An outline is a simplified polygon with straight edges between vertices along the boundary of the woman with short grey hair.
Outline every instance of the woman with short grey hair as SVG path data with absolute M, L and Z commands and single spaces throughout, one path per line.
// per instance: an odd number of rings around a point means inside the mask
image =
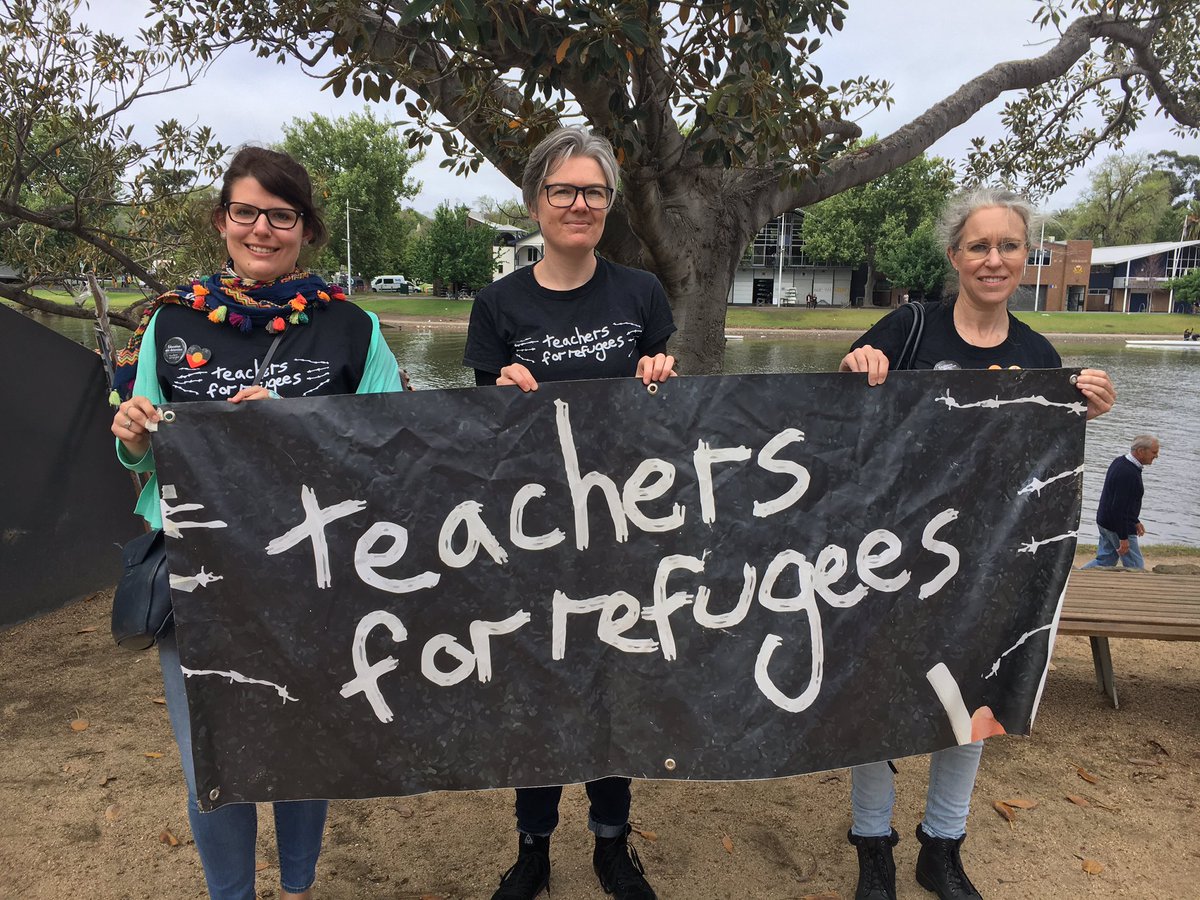
M 667 341 L 675 328 L 665 293 L 655 275 L 607 261 L 595 253 L 618 185 L 618 166 L 608 141 L 579 127 L 557 129 L 532 150 L 522 181 L 524 199 L 544 238 L 544 255 L 535 265 L 521 267 L 477 293 L 471 315 L 463 364 L 475 369 L 477 385 L 514 385 L 527 392 L 537 390 L 539 382 L 603 378 L 638 377 L 647 385 L 674 376 L 674 358 L 666 354 Z M 608 777 L 588 782 L 589 828 L 595 835 L 593 867 L 603 889 L 618 900 L 655 900 L 637 853 L 629 845 L 630 778 Z M 519 837 L 517 861 L 502 878 L 492 900 L 531 900 L 548 887 L 550 872 L 549 839 L 557 825 L 561 786 L 518 788 L 515 807 Z
M 1062 360 L 1049 341 L 1008 312 L 1008 302 L 1019 286 L 1028 253 L 1034 210 L 1027 200 L 1003 189 L 981 188 L 952 198 L 943 214 L 938 230 L 949 260 L 959 277 L 957 296 L 947 302 L 909 304 L 889 314 L 858 339 L 841 362 L 840 371 L 866 374 L 871 385 L 883 384 L 890 368 L 963 369 L 1059 368 Z M 943 900 L 970 900 L 981 896 L 966 874 L 959 856 L 983 744 L 982 740 L 937 751 L 931 755 L 925 814 L 915 833 L 921 846 L 916 867 L 916 881 Z M 852 769 L 852 826 L 847 837 L 858 853 L 859 877 L 855 900 L 896 900 L 896 882 L 893 849 L 900 836 L 891 826 L 895 796 L 893 763 L 881 761 Z M 1109 411 L 1115 399 L 1115 389 L 1104 371 L 1083 369 L 1075 384 L 1086 400 L 1088 420 Z M 984 734 L 1003 733 L 1002 725 L 995 723 L 996 730 Z

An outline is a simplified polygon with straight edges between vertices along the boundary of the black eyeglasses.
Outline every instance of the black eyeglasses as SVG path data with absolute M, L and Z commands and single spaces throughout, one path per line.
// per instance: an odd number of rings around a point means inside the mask
M 560 208 L 567 208 L 573 206 L 579 194 L 583 195 L 586 206 L 592 209 L 607 209 L 611 204 L 614 193 L 612 188 L 600 185 L 578 186 L 567 184 L 546 184 L 543 189 L 546 193 L 548 203 L 553 207 Z
M 292 230 L 303 216 L 303 212 L 289 208 L 279 208 L 263 209 L 249 204 L 231 201 L 224 204 L 228 217 L 237 224 L 254 226 L 259 217 L 265 215 L 270 226 L 282 230 Z

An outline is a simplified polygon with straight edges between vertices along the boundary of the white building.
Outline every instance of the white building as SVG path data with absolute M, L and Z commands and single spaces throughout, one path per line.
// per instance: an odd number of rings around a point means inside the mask
M 527 234 L 526 230 L 518 226 L 497 223 L 487 219 L 480 213 L 468 212 L 468 226 L 485 226 L 491 228 L 495 234 L 493 242 L 493 252 L 496 265 L 493 280 L 497 280 L 513 271 L 517 267 L 515 246 L 517 242 Z
M 801 233 L 802 212 L 787 213 L 767 223 L 756 236 L 739 263 L 727 300 L 730 305 L 803 305 L 810 295 L 815 296 L 818 306 L 850 306 L 852 267 L 816 264 L 804 257 Z

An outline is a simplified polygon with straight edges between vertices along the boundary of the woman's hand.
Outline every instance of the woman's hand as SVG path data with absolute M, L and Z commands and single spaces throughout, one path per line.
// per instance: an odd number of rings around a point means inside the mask
M 145 396 L 134 396 L 119 405 L 115 414 L 111 428 L 112 433 L 119 439 L 130 457 L 139 459 L 145 455 L 150 445 L 150 431 L 147 424 L 160 422 L 162 415 Z
M 641 378 L 644 385 L 648 385 L 652 382 L 664 382 L 670 377 L 677 377 L 678 373 L 674 369 L 675 359 L 672 355 L 658 354 L 652 357 L 646 356 L 640 358 L 637 365 L 635 377 Z
M 1083 394 L 1087 401 L 1087 421 L 1109 412 L 1116 400 L 1116 391 L 1108 375 L 1103 370 L 1087 369 L 1082 369 L 1076 381 L 1076 388 Z
M 269 389 L 260 385 L 242 388 L 233 396 L 228 398 L 228 402 L 235 403 L 239 403 L 245 401 L 270 399 L 271 395 Z
M 851 351 L 842 360 L 839 366 L 839 372 L 847 372 L 866 373 L 868 377 L 868 384 L 872 386 L 882 384 L 886 379 L 890 364 L 887 356 L 880 350 L 869 345 L 865 345 Z
M 502 368 L 495 384 L 500 385 L 516 385 L 524 392 L 537 391 L 538 383 L 528 368 L 521 364 L 517 363 Z

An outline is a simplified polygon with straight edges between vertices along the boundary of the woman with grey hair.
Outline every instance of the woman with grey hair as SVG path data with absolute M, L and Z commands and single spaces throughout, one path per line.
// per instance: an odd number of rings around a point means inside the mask
M 951 200 L 938 227 L 950 262 L 959 276 L 958 294 L 950 302 L 924 303 L 924 332 L 912 339 L 913 311 L 903 307 L 889 314 L 853 343 L 839 370 L 866 374 L 871 385 L 883 384 L 890 368 L 937 369 L 1059 368 L 1062 360 L 1049 342 L 1008 312 L 1008 302 L 1018 288 L 1028 253 L 1033 209 L 1025 199 L 1006 191 L 982 187 Z M 916 868 L 916 881 L 940 898 L 977 898 L 981 896 L 964 872 L 960 852 L 983 743 L 978 741 L 932 753 L 924 819 L 915 832 L 921 845 Z M 847 838 L 857 849 L 860 873 L 855 900 L 896 900 L 893 850 L 899 838 L 891 823 L 894 800 L 894 767 L 887 760 L 852 769 L 852 827 Z M 1088 420 L 1109 411 L 1117 394 L 1104 371 L 1083 369 L 1075 385 L 1086 399 Z
M 675 329 L 665 292 L 655 275 L 612 263 L 595 254 L 618 183 L 618 167 L 609 142 L 578 127 L 558 129 L 539 143 L 529 156 L 522 183 L 524 200 L 544 239 L 544 256 L 534 265 L 520 268 L 478 292 L 473 306 L 463 364 L 474 369 L 478 385 L 514 385 L 527 392 L 537 390 L 538 382 L 634 376 L 647 384 L 674 376 L 674 358 L 666 354 L 666 342 Z M 620 900 L 655 900 L 638 856 L 627 843 L 631 797 L 629 778 L 608 777 L 585 784 L 590 803 L 589 827 L 595 835 L 593 866 L 603 889 Z M 518 788 L 515 802 L 520 851 L 516 862 L 504 875 L 492 900 L 531 900 L 548 887 L 550 872 L 549 839 L 557 823 L 561 786 Z

